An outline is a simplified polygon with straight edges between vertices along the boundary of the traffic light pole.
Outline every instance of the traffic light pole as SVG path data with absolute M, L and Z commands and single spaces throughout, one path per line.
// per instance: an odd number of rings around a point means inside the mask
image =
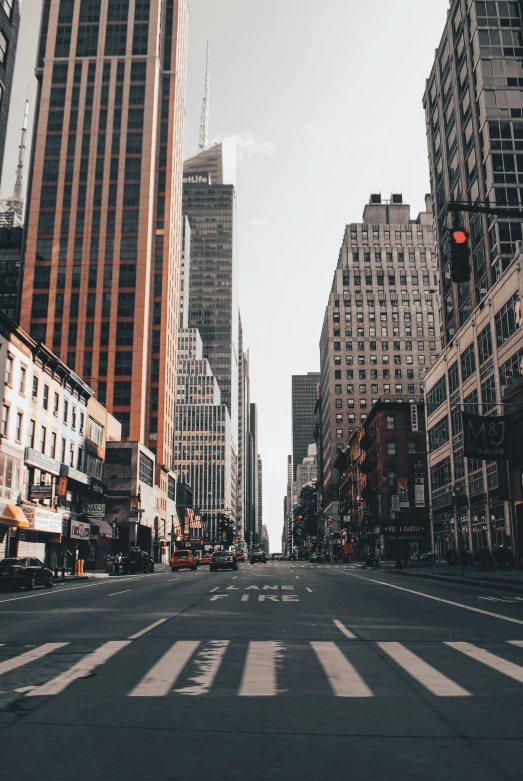
M 514 217 L 523 216 L 523 208 L 519 207 L 501 207 L 490 205 L 483 206 L 476 204 L 472 204 L 468 202 L 448 201 L 446 204 L 447 211 L 454 214 L 458 212 L 476 213 L 483 214 L 492 215 L 500 217 Z

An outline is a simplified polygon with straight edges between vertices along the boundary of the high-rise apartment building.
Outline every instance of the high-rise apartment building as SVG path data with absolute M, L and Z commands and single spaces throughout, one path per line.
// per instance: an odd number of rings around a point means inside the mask
M 179 337 L 175 441 L 175 469 L 181 481 L 190 485 L 193 491 L 194 507 L 198 509 L 204 520 L 208 538 L 213 542 L 218 532 L 218 514 L 229 513 L 234 523 L 236 510 L 236 465 L 232 442 L 231 421 L 227 407 L 222 402 L 219 388 L 208 361 L 203 356 L 202 340 L 196 329 L 180 330 Z
M 257 407 L 255 403 L 249 403 L 249 426 L 246 468 L 247 472 L 246 477 L 246 494 L 245 539 L 250 548 L 258 542 L 258 514 L 259 510 L 258 503 L 258 424 Z
M 3 0 L 0 4 L 0 182 L 2 177 L 3 163 L 11 95 L 20 20 L 20 6 L 18 0 Z
M 98 397 L 122 424 L 122 438 L 143 442 L 156 456 L 156 464 L 173 464 L 179 284 L 182 225 L 182 157 L 188 0 L 45 0 L 43 11 L 36 71 L 39 86 L 32 162 L 21 322 L 36 341 L 48 342 L 70 367 L 92 384 Z
M 521 2 L 479 2 L 468 0 L 452 0 L 443 34 L 427 84 L 424 97 L 431 183 L 440 267 L 442 314 L 445 343 L 449 343 L 514 257 L 516 242 L 522 238 L 522 215 L 500 217 L 463 213 L 459 217 L 470 231 L 472 254 L 472 275 L 470 281 L 456 285 L 451 282 L 448 237 L 448 228 L 452 226 L 452 215 L 447 214 L 444 203 L 449 200 L 523 208 L 523 59 L 523 6 Z
M 227 145 L 218 144 L 185 161 L 183 169 L 183 213 L 187 215 L 191 229 L 191 265 L 189 303 L 189 326 L 199 330 L 204 345 L 204 355 L 209 361 L 220 388 L 223 402 L 229 408 L 235 442 L 237 435 L 238 329 L 235 235 L 236 228 L 235 185 L 234 171 L 231 166 L 227 167 Z
M 427 210 L 411 221 L 409 206 L 403 203 L 401 195 L 393 194 L 390 201 L 382 201 L 381 195 L 372 195 L 364 210 L 362 223 L 347 225 L 325 314 L 320 344 L 321 374 L 321 398 L 318 407 L 321 412 L 321 442 L 319 446 L 321 474 L 319 484 L 322 509 L 334 517 L 337 513 L 337 475 L 333 465 L 338 451 L 346 444 L 350 431 L 362 424 L 375 401 L 381 397 L 416 399 L 423 396 L 425 371 L 436 360 L 440 347 L 435 248 L 430 200 L 427 196 Z
M 238 437 L 237 460 L 237 479 L 236 530 L 237 534 L 243 541 L 245 538 L 245 531 L 247 508 L 247 475 L 249 431 L 250 386 L 249 371 L 249 351 L 243 351 L 243 329 L 240 317 L 239 322 L 238 383 Z
M 294 476 L 295 480 L 297 467 L 307 455 L 309 446 L 314 440 L 315 417 L 314 413 L 317 397 L 317 388 L 321 376 L 319 372 L 310 372 L 304 375 L 292 375 L 292 411 L 293 463 Z

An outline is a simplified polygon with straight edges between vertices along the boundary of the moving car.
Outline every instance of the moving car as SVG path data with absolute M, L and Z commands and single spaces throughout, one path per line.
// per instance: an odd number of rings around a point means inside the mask
M 122 563 L 123 574 L 134 574 L 137 572 L 150 573 L 154 572 L 154 562 L 151 556 L 146 552 L 138 548 L 132 548 L 128 553 L 124 555 Z
M 196 560 L 193 554 L 190 550 L 175 550 L 171 557 L 171 570 L 174 572 L 186 568 L 184 569 L 197 570 L 197 565 Z
M 23 558 L 14 557 L 3 559 L 0 563 L 0 586 L 10 586 L 16 589 L 23 587 L 28 590 L 32 590 L 38 586 L 43 586 L 50 589 L 53 585 L 53 574 L 51 570 L 43 565 L 41 561 L 35 558 Z
M 236 556 L 232 552 L 220 550 L 222 551 L 215 551 L 212 555 L 212 559 L 210 565 L 210 572 L 215 572 L 219 569 L 231 569 L 237 571 L 238 569 L 238 564 Z
M 318 553 L 314 553 L 310 556 L 309 561 L 311 563 L 321 563 L 322 561 L 322 556 Z
M 261 550 L 257 550 L 252 552 L 250 560 L 250 563 L 253 564 L 257 562 L 262 562 L 265 564 L 267 560 L 266 559 L 265 553 Z
M 245 562 L 245 555 L 243 552 L 239 552 L 241 553 L 236 554 L 237 561 L 240 562 Z
M 212 559 L 212 554 L 209 552 L 205 552 L 200 558 L 200 565 L 206 565 L 210 564 Z

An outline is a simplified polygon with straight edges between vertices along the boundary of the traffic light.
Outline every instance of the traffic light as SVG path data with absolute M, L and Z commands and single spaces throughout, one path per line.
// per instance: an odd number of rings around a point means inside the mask
M 450 251 L 451 278 L 453 282 L 460 283 L 469 281 L 471 274 L 470 258 L 469 231 L 460 226 L 449 231 Z

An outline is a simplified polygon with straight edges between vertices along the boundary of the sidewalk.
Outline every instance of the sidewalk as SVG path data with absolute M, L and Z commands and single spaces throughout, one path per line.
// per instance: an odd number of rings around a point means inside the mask
M 523 570 L 511 569 L 500 570 L 496 569 L 484 570 L 475 566 L 464 566 L 464 577 L 461 577 L 461 565 L 437 564 L 433 566 L 422 565 L 418 567 L 412 564 L 397 570 L 393 561 L 381 562 L 380 569 L 408 577 L 415 577 L 467 585 L 472 585 L 482 588 L 510 591 L 516 593 L 523 593 Z

